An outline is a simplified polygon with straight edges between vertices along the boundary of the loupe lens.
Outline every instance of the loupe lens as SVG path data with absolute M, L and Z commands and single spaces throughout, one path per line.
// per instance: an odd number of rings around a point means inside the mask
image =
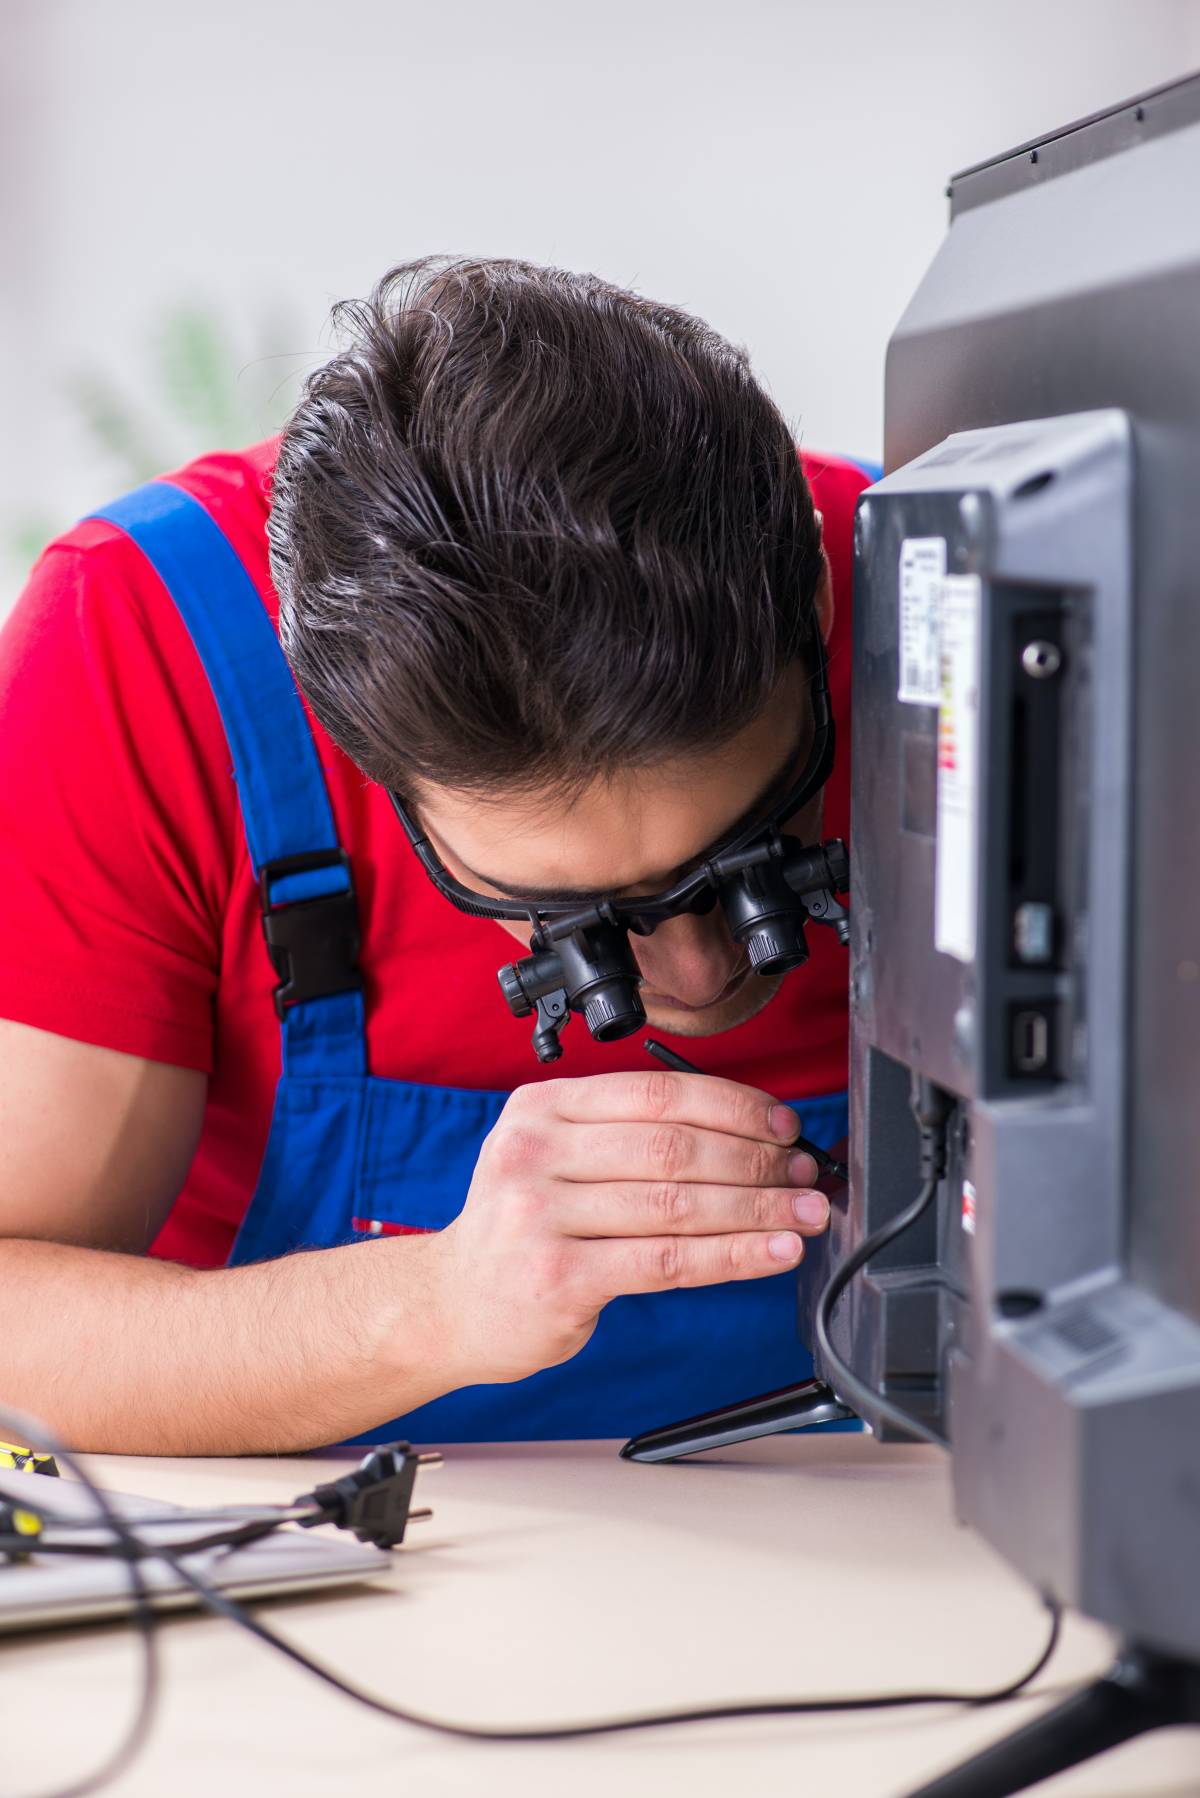
M 626 980 L 614 979 L 594 989 L 589 995 L 584 1007 L 584 1019 L 593 1038 L 601 1042 L 616 1041 L 637 1031 L 646 1022 L 646 1013 L 635 985 Z
M 593 1039 L 607 1043 L 630 1035 L 646 1021 L 638 990 L 641 974 L 633 957 L 626 930 L 602 924 L 572 931 L 570 935 L 554 943 L 563 971 L 563 983 L 572 1009 L 581 1010 Z
M 745 947 L 753 970 L 766 977 L 784 974 L 804 964 L 809 957 L 804 928 L 805 908 L 775 865 L 748 869 L 722 885 L 720 901 L 734 939 Z
M 809 958 L 802 922 L 791 928 L 781 927 L 778 920 L 771 920 L 765 924 L 751 929 L 744 939 L 752 969 L 757 973 L 766 976 L 780 975 L 801 966 Z

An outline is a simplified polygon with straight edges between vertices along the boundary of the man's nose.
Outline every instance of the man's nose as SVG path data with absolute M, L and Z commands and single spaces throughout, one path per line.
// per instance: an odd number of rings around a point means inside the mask
M 733 940 L 719 908 L 702 916 L 688 915 L 666 921 L 647 937 L 631 936 L 630 942 L 644 978 L 644 991 L 679 1001 L 686 1005 L 701 1007 L 716 999 L 742 961 L 742 953 Z

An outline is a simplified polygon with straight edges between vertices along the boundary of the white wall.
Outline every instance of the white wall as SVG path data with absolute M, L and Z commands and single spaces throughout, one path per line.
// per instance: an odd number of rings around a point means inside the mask
M 952 170 L 1200 64 L 1198 0 L 841 0 L 476 0 L 0 0 L 0 165 L 8 174 L 0 204 L 0 532 L 35 511 L 64 522 L 121 483 L 116 463 L 99 453 L 63 388 L 80 368 L 102 373 L 136 400 L 147 392 L 162 309 L 191 294 L 219 306 L 237 328 L 248 409 L 264 385 L 294 393 L 296 371 L 321 355 L 323 317 L 332 298 L 364 290 L 391 261 L 435 249 L 513 254 L 592 270 L 693 309 L 743 343 L 807 443 L 875 455 L 881 442 L 881 366 L 887 335 L 945 228 L 944 180 Z M 204 446 L 202 426 L 155 432 L 180 457 Z M 260 327 L 278 361 L 260 363 L 251 330 Z

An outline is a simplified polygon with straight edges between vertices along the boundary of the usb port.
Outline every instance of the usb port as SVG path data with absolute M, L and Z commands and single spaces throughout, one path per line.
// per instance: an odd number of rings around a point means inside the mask
M 1049 1064 L 1050 1052 L 1050 1027 L 1046 1012 L 1032 1009 L 1021 1009 L 1014 1012 L 1012 1028 L 1012 1061 L 1016 1073 L 1029 1075 L 1043 1073 Z

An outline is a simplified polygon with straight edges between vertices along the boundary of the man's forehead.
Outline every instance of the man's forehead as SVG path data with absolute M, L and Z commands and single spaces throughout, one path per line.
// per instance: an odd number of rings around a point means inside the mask
M 483 804 L 437 794 L 420 805 L 422 821 L 442 855 L 471 884 L 517 900 L 589 900 L 605 896 L 656 892 L 670 885 L 722 841 L 750 826 L 783 796 L 798 775 L 812 735 L 810 723 L 798 731 L 793 718 L 787 737 L 763 730 L 760 739 L 741 744 L 741 754 L 697 759 L 694 766 L 630 772 L 620 780 L 596 781 L 569 802 L 547 793 L 543 806 L 526 794 L 515 806 L 492 800 Z

